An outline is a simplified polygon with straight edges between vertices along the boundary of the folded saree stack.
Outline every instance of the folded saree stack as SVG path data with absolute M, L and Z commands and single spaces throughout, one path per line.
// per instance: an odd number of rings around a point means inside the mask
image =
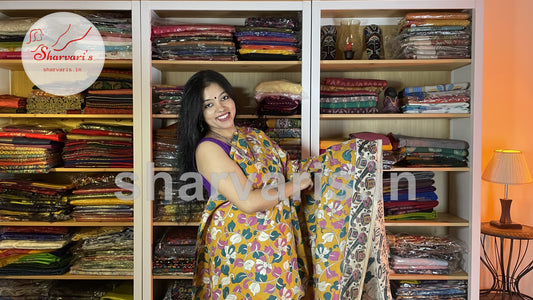
M 152 92 L 152 112 L 155 114 L 178 114 L 181 106 L 183 88 L 182 86 L 168 85 L 154 85 Z
M 27 103 L 26 98 L 8 94 L 2 94 L 4 95 L 0 95 L 0 113 L 26 113 L 26 107 Z
M 0 281 L 0 294 L 6 299 L 42 299 L 44 295 L 48 295 L 52 285 L 53 285 L 53 281 L 48 280 L 36 279 L 4 279 Z
M 118 59 L 132 59 L 132 29 L 130 13 L 112 12 L 100 12 L 92 14 L 86 14 L 84 15 L 98 30 L 103 40 L 105 49 L 105 58 L 109 60 Z
M 58 300 L 61 299 L 94 300 L 101 299 L 107 292 L 112 290 L 114 286 L 118 284 L 118 282 L 97 280 L 58 280 L 51 283 L 49 291 L 47 294 L 41 294 L 49 297 L 45 299 L 54 299 Z
M 272 81 L 268 81 L 260 82 L 255 88 L 255 98 L 257 105 L 257 115 L 295 115 L 301 112 L 302 88 L 301 84 L 285 80 L 274 80 Z
M 14 124 L 5 126 L 0 129 L 0 172 L 5 173 L 46 173 L 52 168 L 61 164 L 61 153 L 66 134 L 62 129 L 35 125 Z
M 163 300 L 188 300 L 193 298 L 193 285 L 190 280 L 182 279 L 177 279 L 179 280 L 174 280 L 170 283 L 164 296 Z
M 163 167 L 178 168 L 177 150 L 178 152 L 177 145 L 178 141 L 177 132 L 177 123 L 161 128 L 154 130 L 153 139 L 153 161 L 155 167 Z
M 463 245 L 458 241 L 452 238 L 429 235 L 420 235 L 401 233 L 396 234 L 388 234 L 387 239 L 389 246 L 390 253 L 389 260 L 391 269 L 395 272 L 401 274 L 423 274 L 444 275 L 453 273 L 459 270 L 463 254 L 465 250 Z
M 403 113 L 470 113 L 470 104 L 469 106 L 470 96 L 469 83 L 450 83 L 428 86 L 422 86 L 406 87 L 400 94 L 401 103 L 402 103 L 401 109 Z
M 156 244 L 153 251 L 153 274 L 163 274 L 168 275 L 172 274 L 177 275 L 183 275 L 192 274 L 194 270 L 196 250 L 197 232 L 197 227 L 186 227 L 179 230 L 167 230 Z
M 64 162 L 65 167 L 128 168 L 133 168 L 133 127 L 129 125 L 118 125 L 106 123 L 97 123 L 85 122 L 78 125 L 68 133 L 62 157 Z
M 180 198 L 179 189 L 186 183 L 178 179 L 177 173 L 173 172 L 165 172 L 171 177 L 171 182 L 166 182 L 164 178 L 156 180 L 154 184 L 156 209 L 154 219 L 158 221 L 167 222 L 198 222 L 201 220 L 201 216 L 206 204 L 205 200 L 201 199 L 184 199 Z
M 168 25 L 154 25 L 152 28 L 152 58 L 160 60 L 203 60 L 226 61 L 232 61 L 237 60 L 234 39 L 235 27 L 231 25 L 215 24 L 184 24 Z
M 46 221 L 50 222 L 70 219 L 72 208 L 64 197 L 70 193 L 73 188 L 72 183 L 51 183 L 39 180 L 35 178 L 31 179 L 4 179 L 0 180 L 0 220 L 5 221 Z
M 21 53 L 23 41 L 28 30 L 30 29 L 32 25 L 38 19 L 30 18 L 9 18 L 7 19 L 0 20 L 0 59 L 21 59 Z
M 25 227 L 13 226 L 6 226 L 1 228 L 0 233 L 0 275 L 59 275 L 68 272 L 72 257 L 70 249 L 71 235 L 68 227 L 32 226 Z
M 51 94 L 39 89 L 33 89 L 32 93 L 27 98 L 27 106 L 26 104 L 27 113 L 32 114 L 80 114 L 85 104 L 85 96 L 81 93 L 65 96 L 59 96 Z
M 468 288 L 468 284 L 466 280 L 407 280 L 403 281 L 391 281 L 391 288 L 393 292 L 394 299 L 399 300 L 426 299 L 459 300 L 464 300 L 468 299 L 467 294 Z
M 388 135 L 393 144 L 393 148 L 397 150 L 405 149 L 405 158 L 397 162 L 394 166 L 405 167 L 466 167 L 468 164 L 468 150 L 469 146 L 468 141 L 453 139 L 416 137 L 389 133 Z
M 279 119 L 270 119 L 266 120 L 267 127 L 265 131 L 268 137 L 275 141 L 282 149 L 286 151 L 289 156 L 289 159 L 301 159 L 301 119 L 293 119 L 281 118 Z
M 81 275 L 102 275 L 133 276 L 133 227 L 128 227 L 124 228 L 120 227 L 106 227 L 104 228 L 84 228 L 83 236 L 79 240 L 73 250 L 74 260 L 69 273 Z
M 367 79 L 335 78 L 322 78 L 320 88 L 320 113 L 325 114 L 355 114 L 378 113 L 378 105 L 379 95 L 387 86 L 387 80 Z
M 89 114 L 133 114 L 133 82 L 132 71 L 127 70 L 107 69 L 103 69 L 99 76 L 95 81 L 88 89 L 85 98 L 85 107 L 82 113 Z
M 126 222 L 133 221 L 133 200 L 131 196 L 131 191 L 120 187 L 115 183 L 116 173 L 106 173 L 102 174 L 82 174 L 72 177 L 74 188 L 71 194 L 65 197 L 69 204 L 73 206 L 73 211 L 72 215 L 75 220 L 80 222 L 87 221 L 101 222 L 112 221 L 117 221 Z M 120 197 L 115 194 L 119 193 Z
M 408 14 L 398 23 L 399 33 L 396 38 L 397 46 L 395 49 L 394 57 L 402 59 L 458 59 L 471 57 L 471 29 L 470 14 L 465 12 L 413 12 Z
M 237 26 L 235 34 L 238 45 L 238 54 L 240 60 L 296 60 L 301 59 L 301 51 L 300 38 L 301 34 L 299 27 L 298 20 L 290 18 L 278 17 L 250 17 L 245 20 L 244 26 Z
M 384 210 L 385 219 L 390 220 L 423 219 L 434 219 L 438 215 L 434 209 L 438 204 L 438 198 L 434 184 L 434 172 L 428 171 L 424 172 L 416 172 L 404 173 L 388 172 L 383 175 L 383 190 Z

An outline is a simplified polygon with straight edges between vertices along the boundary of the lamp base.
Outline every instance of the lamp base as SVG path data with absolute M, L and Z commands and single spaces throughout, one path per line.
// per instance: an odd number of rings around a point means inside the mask
M 517 223 L 502 223 L 498 221 L 494 220 L 492 220 L 491 222 L 490 220 L 490 225 L 501 229 L 522 229 L 522 225 Z

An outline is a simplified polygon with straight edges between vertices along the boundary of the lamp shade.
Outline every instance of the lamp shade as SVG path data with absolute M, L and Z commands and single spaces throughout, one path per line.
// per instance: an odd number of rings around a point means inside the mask
M 521 151 L 515 150 L 495 150 L 494 154 L 491 160 L 482 175 L 482 179 L 491 182 L 503 184 L 524 184 L 532 182 L 532 178 L 529 171 L 526 161 Z

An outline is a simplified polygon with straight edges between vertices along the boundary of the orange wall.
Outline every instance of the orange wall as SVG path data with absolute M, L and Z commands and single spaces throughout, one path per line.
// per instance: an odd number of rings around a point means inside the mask
M 485 0 L 484 35 L 483 96 L 482 151 L 482 168 L 485 168 L 492 156 L 494 150 L 500 148 L 510 148 L 523 151 L 530 170 L 533 174 L 533 25 L 533 0 Z M 509 186 L 509 198 L 513 199 L 511 211 L 512 221 L 533 226 L 533 184 Z M 500 212 L 499 198 L 504 196 L 504 185 L 496 184 L 482 181 L 481 186 L 481 222 L 499 218 Z M 522 292 L 533 296 L 533 273 L 529 273 L 522 281 L 520 287 Z M 530 260 L 533 251 L 530 246 Z

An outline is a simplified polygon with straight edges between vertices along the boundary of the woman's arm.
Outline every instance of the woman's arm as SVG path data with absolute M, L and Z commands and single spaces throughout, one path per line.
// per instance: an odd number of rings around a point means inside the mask
M 263 191 L 267 195 L 262 194 L 262 189 L 253 189 L 248 179 L 236 162 L 231 159 L 224 151 L 221 147 L 211 142 L 207 141 L 200 144 L 196 151 L 196 159 L 198 170 L 210 183 L 215 189 L 240 210 L 246 213 L 251 214 L 274 207 L 278 202 L 278 188 L 273 188 Z M 312 186 L 312 182 L 309 176 L 302 175 L 298 181 L 293 181 L 285 182 L 283 196 L 286 198 L 297 192 Z

